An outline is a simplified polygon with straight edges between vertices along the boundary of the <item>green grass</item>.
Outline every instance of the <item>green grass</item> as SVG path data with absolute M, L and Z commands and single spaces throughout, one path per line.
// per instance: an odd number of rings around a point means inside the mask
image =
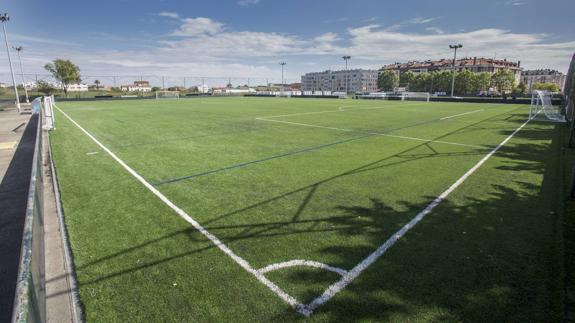
M 526 120 L 528 107 L 513 105 L 262 98 L 199 98 L 162 101 L 151 100 L 131 101 L 63 102 L 58 106 L 186 212 L 255 268 L 295 259 L 307 259 L 350 270 L 439 195 Z M 310 316 L 308 321 L 557 321 L 561 316 L 561 270 L 558 259 L 562 253 L 557 238 L 559 131 L 551 124 L 530 123 L 427 217 L 347 287 Z M 295 321 L 305 319 L 173 212 L 61 114 L 57 112 L 57 129 L 51 137 L 84 310 L 88 321 Z M 340 278 L 337 274 L 307 267 L 290 267 L 265 275 L 300 302 L 308 303 Z M 255 119 L 259 117 L 298 114 L 270 119 L 290 124 Z M 387 136 L 381 134 L 428 139 L 434 142 Z M 469 112 L 475 112 L 448 119 L 440 118 Z

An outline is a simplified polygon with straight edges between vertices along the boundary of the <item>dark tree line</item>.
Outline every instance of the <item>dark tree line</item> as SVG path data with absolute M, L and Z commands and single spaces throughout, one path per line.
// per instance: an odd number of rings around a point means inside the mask
M 387 91 L 391 91 L 397 87 L 406 87 L 409 91 L 420 92 L 428 92 L 432 93 L 439 92 L 451 92 L 452 71 L 439 71 L 419 73 L 405 72 L 399 74 L 394 71 L 386 70 L 379 75 L 378 84 L 380 90 Z M 474 73 L 467 70 L 457 72 L 456 76 L 454 93 L 458 95 L 476 95 L 481 91 L 487 91 L 491 88 L 495 88 L 498 92 L 509 92 L 515 90 L 515 79 L 512 71 L 500 70 L 493 74 L 489 73 Z

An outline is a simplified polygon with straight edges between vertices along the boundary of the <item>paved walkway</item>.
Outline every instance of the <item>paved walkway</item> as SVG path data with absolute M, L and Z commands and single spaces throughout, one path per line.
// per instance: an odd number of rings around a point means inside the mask
M 14 109 L 9 109 L 0 112 L 0 172 L 1 176 L 0 189 L 0 322 L 9 322 L 11 318 L 18 268 L 27 200 L 36 135 L 38 116 L 21 115 Z

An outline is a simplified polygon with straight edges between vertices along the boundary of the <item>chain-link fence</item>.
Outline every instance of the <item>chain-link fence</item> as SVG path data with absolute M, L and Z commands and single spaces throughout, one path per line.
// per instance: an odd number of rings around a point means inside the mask
M 214 89 L 223 88 L 263 88 L 281 84 L 283 79 L 276 77 L 265 78 L 261 77 L 224 77 L 180 76 L 168 76 L 149 74 L 139 75 L 82 75 L 79 85 L 68 88 L 68 98 L 87 98 L 96 96 L 117 95 L 128 93 L 143 96 L 151 96 L 150 92 L 157 90 L 177 90 L 187 92 L 210 92 Z M 19 95 L 24 102 L 26 94 L 21 84 L 25 85 L 31 100 L 35 97 L 44 94 L 38 85 L 43 83 L 55 88 L 55 92 L 58 96 L 62 95 L 59 82 L 50 74 L 18 74 L 16 82 L 19 88 Z M 14 99 L 14 93 L 10 74 L 0 74 L 0 99 Z M 300 79 L 286 79 L 282 83 L 287 84 L 299 83 Z

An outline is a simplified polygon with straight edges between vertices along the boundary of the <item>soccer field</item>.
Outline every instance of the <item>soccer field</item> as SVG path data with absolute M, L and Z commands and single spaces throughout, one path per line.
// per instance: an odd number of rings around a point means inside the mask
M 90 101 L 57 103 L 56 128 L 50 136 L 84 313 L 87 321 L 240 321 L 493 321 L 551 321 L 561 316 L 561 270 L 559 264 L 558 221 L 560 129 L 549 123 L 527 122 L 528 105 L 390 101 L 265 98 L 198 98 L 173 100 Z

